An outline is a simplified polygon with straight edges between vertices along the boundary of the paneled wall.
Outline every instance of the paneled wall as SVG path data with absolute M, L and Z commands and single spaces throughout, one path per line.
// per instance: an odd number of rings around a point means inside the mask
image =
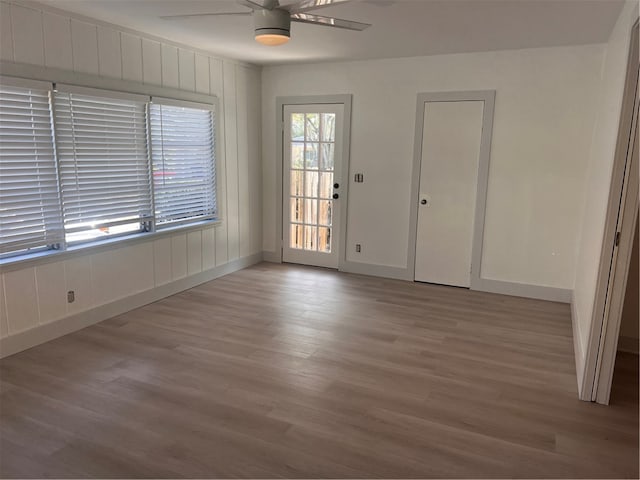
M 218 196 L 222 222 L 219 226 L 191 230 L 124 246 L 118 245 L 92 253 L 85 251 L 21 268 L 5 267 L 0 276 L 0 337 L 6 341 L 8 337 L 122 300 L 137 294 L 191 278 L 203 278 L 203 272 L 209 272 L 259 256 L 262 249 L 262 192 L 260 148 L 260 71 L 257 67 L 214 57 L 187 47 L 165 42 L 97 21 L 93 23 L 59 11 L 35 9 L 33 4 L 1 1 L 0 6 L 0 59 L 5 67 L 3 74 L 15 63 L 121 80 L 217 96 L 219 100 L 218 122 L 220 122 L 218 174 Z M 67 303 L 68 290 L 75 291 L 75 302 Z

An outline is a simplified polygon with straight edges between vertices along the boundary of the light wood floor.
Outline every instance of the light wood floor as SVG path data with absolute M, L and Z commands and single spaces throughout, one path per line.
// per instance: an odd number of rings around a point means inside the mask
M 0 361 L 0 474 L 4 477 L 548 477 L 638 477 L 638 359 L 632 355 L 620 357 L 611 407 L 577 401 L 569 306 L 444 287 L 362 277 L 313 268 L 260 264 Z

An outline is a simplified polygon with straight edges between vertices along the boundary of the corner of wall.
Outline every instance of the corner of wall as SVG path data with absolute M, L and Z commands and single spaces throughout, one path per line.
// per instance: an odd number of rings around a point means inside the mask
M 582 398 L 582 387 L 584 376 L 585 358 L 584 351 L 584 347 L 582 343 L 582 337 L 581 333 L 578 309 L 576 307 L 575 291 L 571 291 L 571 300 L 570 304 L 571 308 L 571 314 L 574 350 L 578 396 L 582 400 L 587 400 Z
M 282 263 L 281 256 L 282 255 L 278 252 L 272 251 L 263 251 L 263 261 L 273 263 Z
M 579 398 L 590 402 L 591 398 L 583 398 L 583 389 L 585 376 L 589 377 L 592 372 L 586 371 L 593 332 L 593 311 L 595 307 L 599 269 L 613 169 L 614 158 L 627 64 L 630 33 L 632 27 L 638 19 L 638 0 L 627 0 L 612 31 L 607 43 L 602 65 L 598 103 L 599 109 L 591 140 L 586 185 L 583 200 L 584 209 L 579 230 L 579 236 L 577 244 L 574 284 L 571 301 L 571 312 Z
M 262 252 L 233 260 L 224 264 L 129 296 L 68 316 L 59 319 L 0 339 L 0 359 L 27 349 L 108 319 L 134 309 L 139 308 L 167 297 L 261 262 L 263 258 Z

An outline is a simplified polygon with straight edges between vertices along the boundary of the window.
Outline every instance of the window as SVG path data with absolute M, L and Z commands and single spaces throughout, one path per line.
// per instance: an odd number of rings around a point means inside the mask
M 108 98 L 61 91 L 55 92 L 54 114 L 66 241 L 70 242 L 150 228 L 148 224 L 152 221 L 152 207 L 147 140 L 146 98 L 129 95 Z
M 21 87 L 16 87 L 9 84 L 0 84 L 0 254 L 11 252 L 22 252 L 56 246 L 64 241 L 61 218 L 57 171 L 51 122 L 49 93 L 47 84 L 32 83 L 33 89 L 23 81 Z
M 214 130 L 214 119 L 212 110 L 159 103 L 155 100 L 150 106 L 150 119 L 156 225 L 160 227 L 181 222 L 214 218 L 216 214 L 215 169 Z
M 69 244 L 97 240 L 107 236 L 154 231 L 156 227 L 175 226 L 216 218 L 215 157 L 215 116 L 212 106 L 161 99 L 152 103 L 150 97 L 60 85 L 54 90 L 50 84 L 1 77 L 0 82 L 0 255 L 20 255 L 47 248 L 65 249 Z

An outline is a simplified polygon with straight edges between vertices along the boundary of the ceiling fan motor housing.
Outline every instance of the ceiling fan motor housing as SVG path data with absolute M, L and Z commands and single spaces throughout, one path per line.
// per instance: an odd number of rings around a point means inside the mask
M 255 35 L 282 35 L 288 37 L 290 36 L 290 15 L 288 11 L 279 9 L 265 10 L 256 10 L 253 14 L 255 25 Z

